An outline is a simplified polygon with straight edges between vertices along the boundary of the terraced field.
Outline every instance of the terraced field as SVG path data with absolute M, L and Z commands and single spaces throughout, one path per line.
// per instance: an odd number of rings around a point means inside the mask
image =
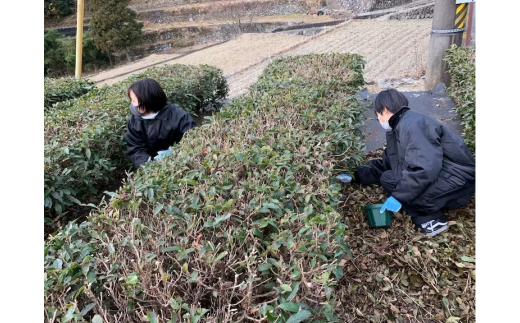
M 276 54 L 279 49 L 295 45 L 307 38 L 302 36 L 279 34 L 266 34 L 244 34 L 231 41 L 198 51 L 180 58 L 178 54 L 158 55 L 152 55 L 138 62 L 122 66 L 118 68 L 103 72 L 89 78 L 99 85 L 108 84 L 112 84 L 125 78 L 134 73 L 137 73 L 153 65 L 176 64 L 187 64 L 192 65 L 207 64 L 215 66 L 223 69 L 225 75 L 229 74 L 254 64 L 261 60 Z
M 429 33 L 432 21 L 428 19 L 422 20 L 393 20 L 389 21 L 361 20 L 349 21 L 312 37 L 265 33 L 266 34 L 245 34 L 234 40 L 181 57 L 177 58 L 173 55 L 167 63 L 172 64 L 176 63 L 197 65 L 202 64 L 209 64 L 222 68 L 228 77 L 228 82 L 230 86 L 230 97 L 234 97 L 247 91 L 248 87 L 255 82 L 258 77 L 271 60 L 284 55 L 300 55 L 304 54 L 336 52 L 344 53 L 348 52 L 362 54 L 367 62 L 365 73 L 367 82 L 380 80 L 384 78 L 409 76 L 420 77 L 425 73 Z M 142 61 L 127 65 L 115 70 L 100 73 L 91 80 L 105 80 L 101 84 L 111 84 L 155 63 Z M 162 55 L 156 55 L 157 59 L 166 57 Z M 119 76 L 110 78 L 110 74 Z M 130 71 L 126 76 L 124 71 Z
M 351 21 L 329 32 L 319 36 L 283 55 L 296 55 L 335 52 L 344 53 L 348 52 L 361 54 L 367 62 L 365 73 L 366 82 L 375 81 L 389 77 L 422 76 L 425 72 L 430 30 L 432 20 L 422 20 L 378 21 L 372 20 L 361 20 Z M 231 97 L 244 93 L 250 85 L 254 83 L 270 60 L 261 63 L 239 74 L 234 75 L 228 79 Z

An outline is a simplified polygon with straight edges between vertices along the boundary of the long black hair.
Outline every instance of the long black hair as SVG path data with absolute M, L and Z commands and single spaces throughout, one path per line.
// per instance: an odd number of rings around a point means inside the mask
M 165 93 L 159 83 L 153 79 L 147 78 L 134 82 L 128 89 L 127 93 L 130 98 L 130 90 L 134 93 L 138 100 L 139 104 L 139 108 L 143 109 L 147 112 L 153 112 L 151 113 L 159 112 L 165 106 L 167 102 L 167 98 Z
M 381 114 L 385 106 L 388 111 L 394 114 L 396 113 L 404 107 L 408 107 L 408 99 L 400 92 L 394 89 L 386 89 L 388 90 L 381 91 L 376 97 L 374 104 L 374 112 Z

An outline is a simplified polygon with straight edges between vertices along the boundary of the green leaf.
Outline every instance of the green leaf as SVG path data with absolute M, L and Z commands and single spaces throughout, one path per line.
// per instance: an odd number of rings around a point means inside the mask
M 56 269 L 60 270 L 62 269 L 63 261 L 60 259 L 56 259 L 53 263 L 52 267 Z
M 150 201 L 154 201 L 154 190 L 151 188 L 149 188 L 148 191 L 148 196 L 147 196 Z
M 307 310 L 304 310 L 292 315 L 291 316 L 287 321 L 286 323 L 297 323 L 301 322 L 306 319 L 312 316 L 311 312 L 310 312 Z
M 137 274 L 133 273 L 129 275 L 126 280 L 126 284 L 133 285 L 137 283 L 138 283 L 138 278 Z
M 445 308 L 449 311 L 449 300 L 445 297 L 443 297 L 442 300 L 442 302 Z
M 293 282 L 292 289 L 293 289 L 291 293 L 287 296 L 286 301 L 289 302 L 295 297 L 298 292 L 299 288 L 299 282 L 295 282 L 294 284 Z
M 217 225 L 222 222 L 229 219 L 231 216 L 231 214 L 228 214 L 220 217 L 216 217 L 215 220 L 215 225 Z
M 111 255 L 115 253 L 115 249 L 114 248 L 113 243 L 109 243 L 108 247 L 108 251 L 110 255 Z
M 284 310 L 294 313 L 297 313 L 299 310 L 299 305 L 295 303 L 290 302 L 286 302 L 279 305 L 279 309 L 280 307 L 283 311 Z
M 153 214 L 156 215 L 163 209 L 164 205 L 165 204 L 160 204 L 156 206 L 154 210 Z
M 103 320 L 101 316 L 96 314 L 93 318 L 92 321 L 92 323 L 103 323 Z
M 91 157 L 91 153 L 90 149 L 87 148 L 85 154 L 86 152 L 86 156 L 89 160 Z
M 74 312 L 76 308 L 76 306 L 72 306 L 70 307 L 69 307 L 66 314 L 62 320 L 62 323 L 65 323 L 71 321 L 74 317 Z
M 191 253 L 195 250 L 192 248 L 185 250 L 181 252 L 176 255 L 177 260 L 183 260 L 188 258 L 190 253 Z
M 182 307 L 181 306 L 177 301 L 177 300 L 172 298 L 170 301 L 170 306 L 171 304 L 172 309 L 177 310 L 178 310 Z
M 95 303 L 91 303 L 87 305 L 81 310 L 81 315 L 84 316 L 96 305 Z
M 405 286 L 409 286 L 409 282 L 404 278 L 401 278 L 401 283 Z
M 270 269 L 272 265 L 269 263 L 264 263 L 258 266 L 258 271 L 265 271 L 269 270 L 269 267 Z
M 236 202 L 234 199 L 232 199 L 228 200 L 224 205 L 223 208 L 227 210 L 228 209 Z
M 158 322 L 157 317 L 155 313 L 155 312 L 152 311 L 147 313 L 147 317 L 150 323 L 156 323 Z
M 155 258 L 156 258 L 156 254 L 152 253 L 148 253 L 145 255 L 146 261 L 146 263 L 148 263 Z
M 475 259 L 471 257 L 466 256 L 462 256 L 461 259 L 462 261 L 469 262 L 475 262 Z
M 292 290 L 292 288 L 288 285 L 286 284 L 282 284 L 280 287 L 285 291 L 287 292 L 291 292 Z
M 212 261 L 214 263 L 220 260 L 228 254 L 228 251 L 225 251 L 221 253 Z

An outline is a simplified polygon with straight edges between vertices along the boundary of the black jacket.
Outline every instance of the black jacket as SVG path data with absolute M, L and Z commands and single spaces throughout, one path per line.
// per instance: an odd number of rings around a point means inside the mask
M 447 194 L 464 186 L 475 182 L 475 159 L 460 136 L 436 120 L 407 108 L 404 108 L 390 118 L 389 123 L 393 130 L 386 132 L 387 146 L 378 167 L 391 172 L 396 184 L 391 196 L 403 203 L 420 207 L 427 211 L 430 200 L 437 196 Z M 362 171 L 358 168 L 359 181 L 363 184 L 370 184 L 379 182 L 380 178 L 376 178 L 378 171 Z M 370 167 L 370 162 L 366 165 Z
M 151 157 L 157 156 L 157 151 L 165 150 L 182 139 L 184 133 L 196 126 L 191 116 L 175 104 L 167 104 L 158 114 L 154 119 L 145 119 L 132 115 L 128 121 L 127 130 L 127 154 L 133 162 L 136 170 Z

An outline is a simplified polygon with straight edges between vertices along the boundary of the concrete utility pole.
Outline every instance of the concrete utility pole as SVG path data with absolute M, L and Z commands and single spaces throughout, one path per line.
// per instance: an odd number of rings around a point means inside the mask
M 462 42 L 463 29 L 455 27 L 456 9 L 456 0 L 435 0 L 434 13 L 428 53 L 428 57 L 426 75 L 426 90 L 431 90 L 437 83 L 444 82 L 447 86 L 450 80 L 450 76 L 447 72 L 447 64 L 443 60 L 446 54 L 446 50 L 453 44 L 460 46 Z
M 77 21 L 76 44 L 76 55 L 75 78 L 81 78 L 82 68 L 82 46 L 83 32 L 84 10 L 84 0 L 77 0 Z

